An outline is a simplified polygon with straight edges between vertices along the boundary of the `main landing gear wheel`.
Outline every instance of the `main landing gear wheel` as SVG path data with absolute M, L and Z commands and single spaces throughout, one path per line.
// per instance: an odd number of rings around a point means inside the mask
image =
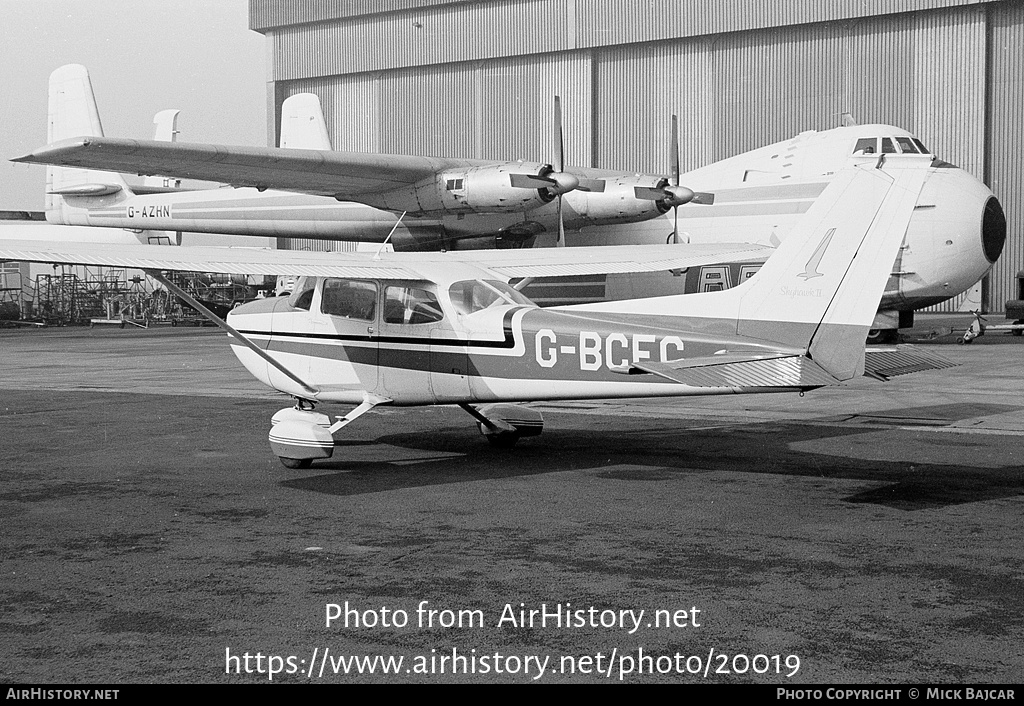
M 477 424 L 481 432 L 492 447 L 503 449 L 510 449 L 514 447 L 522 434 L 518 431 L 506 431 L 495 433 L 487 433 L 483 424 Z
M 299 459 L 280 457 L 278 458 L 286 468 L 293 469 L 307 469 L 311 467 L 313 458 Z

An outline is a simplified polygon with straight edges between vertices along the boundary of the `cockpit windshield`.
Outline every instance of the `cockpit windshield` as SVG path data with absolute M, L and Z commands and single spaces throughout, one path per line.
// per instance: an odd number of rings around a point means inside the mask
M 449 290 L 450 298 L 455 309 L 461 313 L 467 315 L 494 306 L 508 305 L 531 306 L 536 306 L 532 301 L 506 283 L 496 280 L 466 280 L 452 284 Z
M 303 276 L 298 279 L 293 288 L 288 301 L 291 307 L 302 309 L 309 310 L 313 296 L 317 279 L 314 277 Z
M 869 155 L 878 153 L 887 154 L 901 153 L 906 154 L 930 154 L 919 139 L 906 136 L 896 136 L 894 137 L 871 137 L 859 138 L 854 145 L 853 151 L 854 155 Z

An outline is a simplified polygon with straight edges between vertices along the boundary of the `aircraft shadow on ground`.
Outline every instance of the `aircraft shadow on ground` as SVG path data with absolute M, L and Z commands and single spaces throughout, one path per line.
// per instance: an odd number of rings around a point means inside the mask
M 678 475 L 719 471 L 865 481 L 876 485 L 844 498 L 846 502 L 872 504 L 911 511 L 1018 496 L 1024 492 L 1024 466 L 998 468 L 921 462 L 900 453 L 896 441 L 891 461 L 853 458 L 794 449 L 802 443 L 878 432 L 880 427 L 835 426 L 773 423 L 693 430 L 660 422 L 659 426 L 621 433 L 590 427 L 549 429 L 540 437 L 522 440 L 514 450 L 494 449 L 467 427 L 447 427 L 431 431 L 382 435 L 374 443 L 423 452 L 422 459 L 392 461 L 345 460 L 346 441 L 339 444 L 332 459 L 314 464 L 315 475 L 283 481 L 286 487 L 344 496 L 442 484 L 471 482 L 571 471 L 608 469 L 600 476 L 621 481 L 664 480 Z M 941 406 L 886 413 L 886 417 L 899 421 L 924 418 L 950 420 L 954 407 Z M 1014 408 L 984 409 L 975 404 L 969 413 L 1000 413 Z M 944 435 L 943 443 L 949 445 L 950 438 Z

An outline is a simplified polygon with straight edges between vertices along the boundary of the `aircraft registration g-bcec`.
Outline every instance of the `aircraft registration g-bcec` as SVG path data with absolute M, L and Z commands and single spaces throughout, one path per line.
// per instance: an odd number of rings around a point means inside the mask
M 938 158 L 907 130 L 885 125 L 860 125 L 804 134 L 672 177 L 564 167 L 559 147 L 554 164 L 418 157 L 332 151 L 318 100 L 311 93 L 291 97 L 282 109 L 282 148 L 249 148 L 104 138 L 86 68 L 69 64 L 51 74 L 48 146 L 16 160 L 78 168 L 50 170 L 46 218 L 53 223 L 125 228 L 382 242 L 389 234 L 397 250 L 530 245 L 538 234 L 565 225 L 568 245 L 663 243 L 668 239 L 690 243 L 749 242 L 774 246 L 785 239 L 847 163 L 882 164 L 928 156 L 927 174 L 908 223 L 872 328 L 892 331 L 912 323 L 912 311 L 945 301 L 976 284 L 1002 252 L 1007 224 L 997 198 L 974 176 Z M 120 176 L 87 169 L 221 181 L 239 188 L 167 193 L 145 193 L 131 189 Z M 634 297 L 673 293 L 695 279 L 654 275 L 629 279 L 619 296 Z M 718 262 L 711 279 L 695 284 L 700 291 L 736 284 L 730 270 Z M 740 277 L 749 276 L 763 259 L 740 271 Z
M 537 409 L 511 403 L 563 399 L 688 396 L 803 391 L 838 384 L 864 374 L 879 378 L 949 366 L 947 362 L 908 348 L 865 350 L 864 341 L 905 231 L 931 172 L 931 156 L 906 155 L 880 166 L 869 160 L 841 169 L 755 276 L 730 290 L 540 309 L 507 283 L 514 278 L 575 273 L 644 272 L 750 259 L 760 248 L 747 245 L 670 245 L 417 253 L 308 253 L 292 251 L 0 241 L 0 259 L 140 268 L 189 300 L 162 272 L 175 270 L 300 276 L 292 295 L 260 300 L 235 308 L 220 325 L 230 333 L 233 350 L 253 376 L 296 399 L 296 405 L 275 414 L 269 437 L 273 452 L 289 467 L 308 467 L 315 459 L 333 456 L 334 433 L 378 405 L 457 404 L 470 413 L 490 442 L 503 447 L 540 432 L 544 423 Z M 313 408 L 317 403 L 346 403 L 356 407 L 335 422 Z

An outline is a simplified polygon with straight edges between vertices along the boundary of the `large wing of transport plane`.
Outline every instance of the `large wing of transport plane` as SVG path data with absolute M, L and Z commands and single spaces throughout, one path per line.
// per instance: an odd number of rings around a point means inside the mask
M 397 248 L 413 250 L 496 247 L 528 248 L 543 231 L 557 231 L 563 245 L 562 230 L 651 220 L 686 201 L 705 203 L 714 196 L 668 184 L 668 178 L 619 171 L 565 168 L 561 139 L 550 163 L 442 158 L 333 151 L 318 97 L 308 93 L 291 95 L 281 104 L 281 148 L 271 149 L 189 144 L 175 141 L 173 124 L 153 141 L 106 140 L 89 76 L 84 66 L 71 64 L 55 69 L 49 82 L 47 147 L 20 160 L 48 164 L 47 219 L 65 224 L 380 243 L 387 236 Z M 220 181 L 240 188 L 169 189 L 163 184 L 190 177 Z M 163 174 L 163 180 L 148 176 L 146 185 L 127 185 L 120 171 L 146 175 Z M 554 128 L 561 135 L 560 116 Z
M 336 151 L 325 149 L 268 148 L 116 138 L 103 136 L 88 74 L 80 64 L 58 68 L 51 77 L 50 90 L 51 134 L 51 144 L 12 161 L 148 175 L 163 175 L 220 182 L 237 187 L 252 187 L 262 191 L 270 189 L 331 197 L 401 213 L 424 215 L 487 213 L 519 213 L 538 208 L 571 191 L 591 192 L 618 204 L 626 200 L 638 218 L 653 218 L 666 212 L 654 200 L 637 198 L 635 188 L 655 189 L 666 185 L 666 179 L 656 176 L 630 174 L 622 171 L 563 167 L 561 141 L 553 163 L 514 160 L 507 161 Z M 323 145 L 321 140 L 295 140 L 292 145 Z M 55 115 L 66 116 L 70 124 L 64 124 Z
M 272 420 L 270 447 L 287 467 L 305 467 L 334 453 L 334 434 L 377 405 L 457 404 L 473 416 L 489 441 L 501 447 L 541 432 L 544 420 L 536 409 L 508 403 L 563 399 L 687 396 L 802 391 L 839 384 L 865 374 L 878 378 L 952 365 L 946 361 L 905 348 L 890 349 L 876 362 L 866 358 L 864 340 L 924 179 L 922 170 L 896 165 L 890 168 L 854 167 L 839 174 L 789 237 L 774 251 L 756 277 L 725 291 L 540 309 L 508 283 L 508 279 L 569 271 L 633 272 L 677 268 L 752 255 L 749 245 L 703 250 L 681 245 L 576 249 L 543 249 L 523 259 L 524 252 L 496 251 L 441 253 L 310 253 L 243 249 L 108 247 L 0 241 L 0 259 L 141 267 L 181 297 L 182 293 L 162 274 L 170 269 L 302 275 L 291 295 L 243 304 L 218 323 L 232 336 L 232 350 L 258 380 L 296 399 L 296 406 L 279 411 Z M 335 422 L 312 408 L 319 403 L 347 403 L 356 407 Z

